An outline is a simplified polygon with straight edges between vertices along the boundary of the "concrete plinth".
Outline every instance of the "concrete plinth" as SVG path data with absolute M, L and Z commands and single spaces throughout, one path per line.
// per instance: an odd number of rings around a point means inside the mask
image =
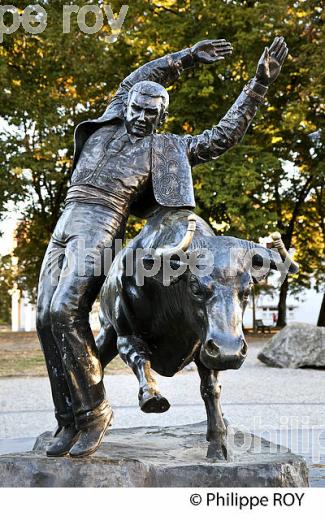
M 200 423 L 192 425 L 163 428 L 154 427 L 110 430 L 100 448 L 94 455 L 84 459 L 72 459 L 68 457 L 54 458 L 47 458 L 45 454 L 46 446 L 53 440 L 51 433 L 47 432 L 41 435 L 37 440 L 33 451 L 18 454 L 0 456 L 0 487 L 7 487 L 289 487 L 308 486 L 308 470 L 304 459 L 291 453 L 288 449 L 251 434 L 229 429 L 228 439 L 229 445 L 229 461 L 225 462 L 212 461 L 206 457 L 208 443 L 205 439 L 206 423 Z

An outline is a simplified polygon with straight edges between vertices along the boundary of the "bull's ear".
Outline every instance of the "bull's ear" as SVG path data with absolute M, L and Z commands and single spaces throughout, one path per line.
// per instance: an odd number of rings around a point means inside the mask
M 148 270 L 152 269 L 153 266 L 155 262 L 155 258 L 151 255 L 146 255 L 140 260 L 142 260 L 144 268 Z
M 141 258 L 141 268 L 138 264 L 138 269 L 140 269 L 144 278 L 147 277 L 152 278 L 166 286 L 168 286 L 177 282 L 187 274 L 188 270 L 188 264 L 181 259 L 178 254 L 172 255 L 169 259 L 147 254 Z
M 188 262 L 184 261 L 184 258 L 182 258 L 178 255 L 180 254 L 175 254 L 171 256 L 169 260 L 169 264 L 172 269 L 176 270 L 183 266 L 188 266 Z
M 178 270 L 181 266 L 185 265 L 189 265 L 186 262 L 186 264 L 180 259 L 179 255 L 175 254 L 170 257 L 170 259 L 164 259 L 160 257 L 156 257 L 151 255 L 145 255 L 142 259 L 143 264 L 145 269 L 150 269 L 154 266 L 155 262 L 159 261 L 161 262 L 161 266 L 163 265 L 163 261 L 167 262 L 168 260 L 168 263 L 173 270 Z
M 251 264 L 254 269 L 261 269 L 261 275 L 264 269 L 265 273 L 264 276 L 267 276 L 267 271 L 272 270 L 277 270 L 284 273 L 289 273 L 293 274 L 298 272 L 299 268 L 298 264 L 292 260 L 286 250 L 281 255 L 275 248 L 269 249 L 264 247 L 259 244 L 251 243 L 250 250 L 250 254 Z

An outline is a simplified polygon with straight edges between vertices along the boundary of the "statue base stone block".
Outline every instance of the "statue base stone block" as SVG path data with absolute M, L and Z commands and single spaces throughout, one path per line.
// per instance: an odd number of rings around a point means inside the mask
M 228 426 L 228 460 L 221 462 L 206 458 L 208 443 L 205 438 L 206 422 L 191 425 L 168 427 L 146 427 L 109 430 L 99 450 L 89 458 L 73 459 L 68 456 L 57 458 L 47 458 L 45 452 L 46 448 L 53 440 L 51 432 L 46 432 L 39 436 L 32 451 L 23 453 L 4 455 L 0 457 L 0 487 L 199 487 L 308 487 L 308 470 L 305 460 L 281 446 L 249 433 L 234 430 Z

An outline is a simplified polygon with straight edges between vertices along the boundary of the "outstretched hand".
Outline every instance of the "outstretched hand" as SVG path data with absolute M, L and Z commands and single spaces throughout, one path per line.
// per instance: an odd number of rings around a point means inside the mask
M 276 37 L 273 42 L 270 48 L 266 47 L 258 63 L 256 74 L 256 80 L 266 86 L 274 82 L 277 78 L 281 70 L 281 68 L 286 58 L 288 53 L 288 49 L 283 37 Z
M 224 60 L 226 56 L 232 53 L 233 49 L 231 44 L 224 39 L 218 40 L 204 40 L 199 42 L 192 47 L 191 51 L 194 57 L 198 62 L 203 63 L 209 64 L 213 63 L 217 61 Z

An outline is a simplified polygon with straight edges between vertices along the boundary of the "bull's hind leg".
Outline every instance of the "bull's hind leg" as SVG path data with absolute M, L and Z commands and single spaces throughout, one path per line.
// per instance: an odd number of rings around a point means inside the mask
M 107 325 L 102 324 L 100 331 L 96 339 L 96 345 L 99 352 L 99 356 L 103 369 L 118 355 L 117 344 L 117 335 L 113 326 L 111 324 Z
M 134 336 L 118 336 L 117 346 L 119 353 L 124 362 L 133 370 L 139 382 L 139 405 L 142 411 L 146 413 L 162 413 L 168 410 L 170 406 L 168 400 L 161 395 L 156 382 L 151 372 L 151 366 L 150 361 L 148 358 L 148 348 L 146 344 L 141 338 Z
M 227 431 L 222 412 L 220 402 L 221 386 L 218 381 L 218 371 L 207 369 L 201 362 L 198 355 L 195 360 L 201 381 L 200 389 L 202 398 L 205 404 L 207 416 L 207 435 L 206 437 L 209 442 L 207 457 L 223 461 L 227 458 L 227 454 L 226 437 Z

